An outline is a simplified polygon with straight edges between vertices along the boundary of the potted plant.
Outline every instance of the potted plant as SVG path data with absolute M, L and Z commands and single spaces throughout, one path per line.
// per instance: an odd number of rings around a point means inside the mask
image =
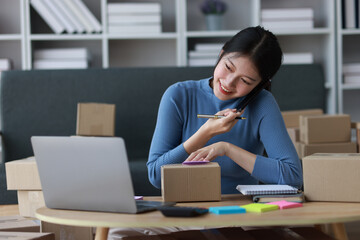
M 206 21 L 207 29 L 211 31 L 216 30 L 221 30 L 223 26 L 223 15 L 226 11 L 227 9 L 227 5 L 224 1 L 220 0 L 204 0 L 200 6 L 200 8 L 202 12 L 206 17 Z

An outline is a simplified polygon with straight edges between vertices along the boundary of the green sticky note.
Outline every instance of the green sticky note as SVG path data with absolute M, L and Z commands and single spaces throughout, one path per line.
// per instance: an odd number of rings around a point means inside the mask
M 251 212 L 260 213 L 269 211 L 278 210 L 279 208 L 279 206 L 277 205 L 268 204 L 256 203 L 253 203 L 241 206 L 246 209 L 246 212 Z

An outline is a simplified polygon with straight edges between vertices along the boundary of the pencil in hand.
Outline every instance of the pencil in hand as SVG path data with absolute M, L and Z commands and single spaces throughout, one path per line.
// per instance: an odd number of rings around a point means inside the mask
M 210 118 L 219 119 L 224 118 L 227 116 L 219 115 L 214 115 L 202 114 L 198 114 L 197 117 L 200 118 Z M 243 120 L 247 118 L 244 117 L 236 117 L 235 119 Z

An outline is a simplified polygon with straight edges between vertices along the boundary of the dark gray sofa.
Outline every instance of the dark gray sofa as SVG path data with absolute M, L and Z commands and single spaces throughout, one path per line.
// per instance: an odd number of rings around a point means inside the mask
M 29 137 L 36 135 L 42 135 L 67 136 L 75 134 L 77 102 L 95 102 L 116 104 L 116 136 L 120 136 L 125 139 L 135 191 L 136 195 L 160 195 L 160 190 L 154 188 L 148 181 L 146 163 L 151 140 L 156 121 L 157 111 L 161 97 L 166 88 L 177 81 L 200 79 L 211 76 L 214 68 L 206 67 L 160 67 L 156 68 L 125 68 L 103 69 L 69 70 L 40 70 L 3 72 L 1 82 L 1 117 L 2 139 L 2 162 L 0 166 L 0 204 L 16 203 L 16 191 L 6 191 L 6 186 L 4 162 L 25 158 L 33 155 Z M 292 110 L 310 108 L 320 108 L 325 109 L 325 94 L 323 73 L 320 65 L 283 65 L 273 80 L 272 91 L 280 106 L 281 110 Z

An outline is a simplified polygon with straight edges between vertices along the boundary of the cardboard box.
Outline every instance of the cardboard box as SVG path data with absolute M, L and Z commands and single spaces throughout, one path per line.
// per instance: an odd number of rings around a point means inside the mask
M 295 148 L 299 158 L 301 159 L 303 155 L 302 154 L 301 147 L 301 143 L 299 142 L 295 142 L 297 143 L 294 143 Z
M 21 216 L 1 216 L 0 219 L 0 232 L 38 232 L 40 231 L 40 227 L 38 223 L 33 219 L 25 218 Z
M 20 232 L 0 232 L 0 239 L 15 240 L 55 240 L 55 237 L 53 233 L 38 233 Z
M 358 152 L 360 152 L 360 129 L 356 129 L 356 134 L 357 148 Z
M 5 163 L 6 172 L 7 190 L 40 190 L 42 189 L 39 176 L 37 165 L 34 157 L 30 157 L 25 159 L 17 160 Z
M 44 233 L 48 233 L 50 232 L 55 234 L 55 240 L 73 240 L 77 239 L 86 240 L 93 240 L 94 238 L 94 232 L 93 228 L 89 227 L 82 227 L 63 225 L 55 224 L 42 221 L 41 222 L 41 232 Z
M 311 155 L 315 153 L 355 153 L 357 152 L 357 148 L 356 143 L 352 142 L 347 142 L 343 143 L 329 143 L 311 144 L 299 143 L 299 153 L 298 151 L 299 158 L 303 158 L 307 156 Z
M 115 104 L 86 103 L 79 103 L 77 113 L 77 126 L 76 133 L 77 135 L 92 136 L 115 136 Z
M 360 166 L 360 153 L 340 153 L 336 154 L 326 153 L 319 153 L 303 158 L 303 167 L 304 191 L 306 199 L 310 201 L 330 201 L 353 202 L 360 202 L 360 183 L 360 176 L 359 172 Z
M 300 129 L 298 128 L 287 128 L 287 131 L 289 135 L 291 140 L 292 140 L 293 144 L 296 145 L 294 144 L 300 141 Z
M 351 142 L 351 123 L 349 115 L 344 114 L 342 115 L 330 115 L 308 116 L 300 116 L 300 141 L 307 144 L 318 143 L 324 143 L 347 142 Z
M 302 115 L 321 115 L 323 114 L 323 110 L 321 109 L 304 109 L 306 110 L 287 111 L 283 111 L 282 114 L 286 127 L 287 128 L 299 128 L 300 126 L 299 117 Z
M 351 127 L 355 129 L 356 133 L 357 150 L 357 152 L 360 152 L 360 122 L 352 122 L 351 125 Z
M 21 216 L 30 217 L 35 217 L 35 213 L 36 209 L 46 206 L 45 205 L 43 193 L 42 191 L 17 191 L 18 200 L 19 210 Z
M 175 164 L 165 165 L 161 167 L 161 177 L 162 195 L 163 201 L 185 202 L 200 201 L 221 201 L 221 173 L 220 166 L 215 162 L 199 165 L 189 165 Z

